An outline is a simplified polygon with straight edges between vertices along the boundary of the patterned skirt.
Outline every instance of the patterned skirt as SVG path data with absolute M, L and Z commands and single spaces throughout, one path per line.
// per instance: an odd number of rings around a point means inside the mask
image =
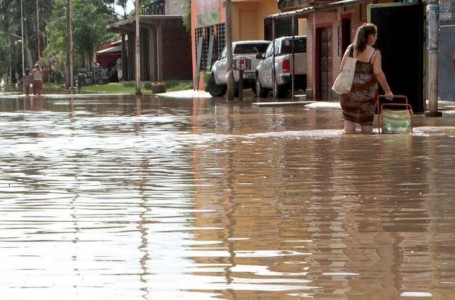
M 344 119 L 350 121 L 364 125 L 372 125 L 373 123 L 376 106 L 377 96 L 377 81 L 374 75 L 373 66 L 369 63 L 357 61 L 356 69 L 352 86 L 351 92 L 340 96 L 340 102 L 343 112 Z

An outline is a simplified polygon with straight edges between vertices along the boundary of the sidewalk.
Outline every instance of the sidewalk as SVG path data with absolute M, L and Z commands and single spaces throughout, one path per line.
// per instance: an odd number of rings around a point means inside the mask
M 244 98 L 248 101 L 253 101 L 252 105 L 263 106 L 272 106 L 295 105 L 306 105 L 312 108 L 337 108 L 341 109 L 338 100 L 322 100 L 306 101 L 305 96 L 296 95 L 296 100 L 293 101 L 289 99 L 281 99 L 274 101 L 272 97 L 266 98 L 262 98 L 261 101 L 257 101 L 254 94 L 248 91 L 244 93 Z M 156 96 L 160 96 L 176 98 L 213 98 L 209 93 L 201 90 L 184 90 L 182 91 L 169 92 L 158 94 Z M 455 101 L 442 100 L 438 100 L 438 110 L 447 111 L 455 111 Z M 428 100 L 426 106 L 428 108 Z
M 170 97 L 175 98 L 212 98 L 212 96 L 207 92 L 200 90 L 184 90 L 180 91 L 168 92 L 156 94 L 158 96 Z

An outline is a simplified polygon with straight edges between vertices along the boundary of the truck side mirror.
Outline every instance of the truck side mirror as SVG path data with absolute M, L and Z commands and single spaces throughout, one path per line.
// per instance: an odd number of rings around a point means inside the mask
M 256 58 L 259 59 L 264 59 L 265 57 L 264 53 L 260 53 L 260 52 L 256 54 Z

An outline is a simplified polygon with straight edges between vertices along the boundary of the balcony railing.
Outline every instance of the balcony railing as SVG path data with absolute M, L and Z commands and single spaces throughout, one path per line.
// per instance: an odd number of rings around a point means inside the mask
M 334 0 L 281 0 L 279 1 L 278 2 L 278 8 L 283 11 L 287 11 L 291 9 L 296 9 L 303 8 L 311 6 L 315 6 L 332 2 L 334 2 Z
M 142 15 L 165 15 L 165 0 L 155 0 L 148 4 L 149 5 L 144 5 L 142 9 Z

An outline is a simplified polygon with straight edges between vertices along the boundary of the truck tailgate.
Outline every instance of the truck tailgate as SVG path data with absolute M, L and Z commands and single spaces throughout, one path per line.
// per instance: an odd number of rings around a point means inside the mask
M 294 53 L 295 61 L 295 65 L 294 63 L 295 70 L 294 74 L 307 74 L 307 54 L 305 53 L 296 53 L 295 55 Z M 291 62 L 291 69 L 292 67 L 292 54 L 289 54 L 288 56 Z

